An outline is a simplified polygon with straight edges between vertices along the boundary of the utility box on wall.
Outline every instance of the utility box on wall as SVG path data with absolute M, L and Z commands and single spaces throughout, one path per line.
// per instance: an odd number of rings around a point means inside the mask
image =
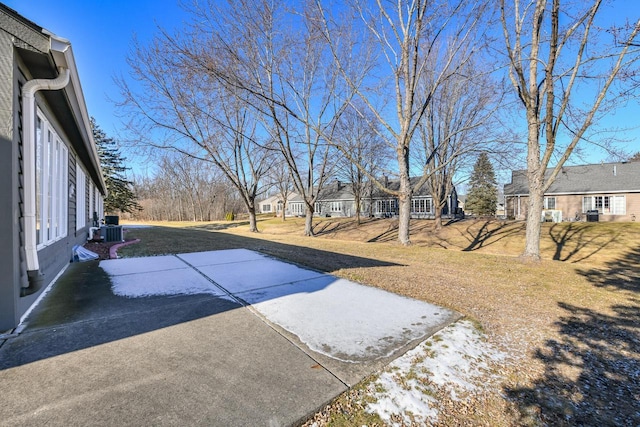
M 103 226 L 99 228 L 103 241 L 108 242 L 123 241 L 122 226 Z

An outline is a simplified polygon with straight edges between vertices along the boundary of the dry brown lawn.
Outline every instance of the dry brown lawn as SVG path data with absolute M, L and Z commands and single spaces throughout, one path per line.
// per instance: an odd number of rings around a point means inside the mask
M 542 225 L 542 262 L 525 263 L 518 258 L 524 246 L 524 223 L 476 220 L 453 222 L 434 232 L 432 221 L 413 221 L 412 226 L 412 246 L 397 244 L 397 224 L 392 220 L 366 220 L 359 226 L 351 219 L 324 219 L 315 221 L 316 238 L 301 237 L 302 219 L 262 219 L 259 234 L 249 233 L 245 222 L 198 224 L 191 223 L 173 224 L 172 228 L 131 230 L 131 234 L 142 239 L 142 243 L 121 249 L 122 256 L 147 255 L 241 247 L 257 250 L 346 278 L 453 309 L 478 322 L 491 342 L 509 353 L 512 358 L 494 367 L 501 379 L 500 384 L 462 401 L 441 402 L 439 425 L 640 425 L 640 223 L 567 223 Z M 372 425 L 359 400 L 360 389 L 356 388 L 341 397 L 316 417 L 317 425 Z

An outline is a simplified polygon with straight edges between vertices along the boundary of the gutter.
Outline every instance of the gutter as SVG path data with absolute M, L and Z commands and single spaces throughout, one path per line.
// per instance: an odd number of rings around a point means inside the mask
M 35 79 L 24 83 L 22 96 L 23 114 L 22 122 L 24 155 L 23 165 L 24 169 L 24 187 L 25 199 L 24 204 L 25 250 L 28 281 L 28 287 L 21 287 L 20 296 L 26 296 L 35 293 L 40 289 L 44 280 L 44 276 L 40 271 L 37 250 L 36 221 L 36 155 L 35 126 L 36 122 L 35 99 L 35 92 L 42 90 L 59 90 L 65 88 L 70 80 L 70 69 L 62 67 L 58 67 L 59 75 L 54 79 Z
M 51 54 L 56 64 L 69 69 L 71 74 L 70 85 L 65 89 L 69 94 L 69 99 L 71 107 L 79 121 L 79 126 L 85 146 L 89 153 L 92 165 L 96 172 L 98 180 L 96 183 L 100 188 L 102 194 L 106 197 L 107 193 L 106 184 L 103 176 L 96 145 L 93 138 L 93 134 L 87 107 L 85 103 L 84 95 L 77 70 L 75 59 L 70 41 L 64 38 L 60 37 L 45 29 L 41 31 L 50 38 L 51 50 Z

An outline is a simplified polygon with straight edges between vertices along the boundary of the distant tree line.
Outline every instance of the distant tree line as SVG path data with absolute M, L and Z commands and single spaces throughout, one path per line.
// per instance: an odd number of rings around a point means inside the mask
M 141 176 L 135 177 L 135 191 L 142 209 L 132 213 L 132 218 L 143 221 L 147 220 L 156 221 L 204 221 L 223 220 L 227 214 L 232 213 L 244 212 L 244 207 L 236 189 L 229 185 L 227 179 L 210 163 L 197 160 L 187 156 L 173 155 L 166 155 L 158 161 L 158 172 L 151 177 Z

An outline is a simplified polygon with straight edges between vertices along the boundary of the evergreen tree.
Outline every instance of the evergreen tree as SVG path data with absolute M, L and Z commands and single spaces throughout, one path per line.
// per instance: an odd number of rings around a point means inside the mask
M 486 153 L 481 153 L 476 162 L 470 180 L 470 188 L 465 205 L 465 210 L 472 212 L 476 215 L 482 216 L 495 215 L 497 206 L 497 183 L 493 167 Z
M 133 183 L 126 178 L 125 173 L 129 168 L 124 166 L 126 158 L 122 157 L 114 139 L 107 136 L 105 132 L 97 125 L 93 116 L 91 122 L 94 140 L 96 144 L 108 194 L 104 201 L 104 207 L 105 211 L 110 213 L 121 212 L 133 213 L 142 209 L 137 200 L 137 196 L 133 190 Z

